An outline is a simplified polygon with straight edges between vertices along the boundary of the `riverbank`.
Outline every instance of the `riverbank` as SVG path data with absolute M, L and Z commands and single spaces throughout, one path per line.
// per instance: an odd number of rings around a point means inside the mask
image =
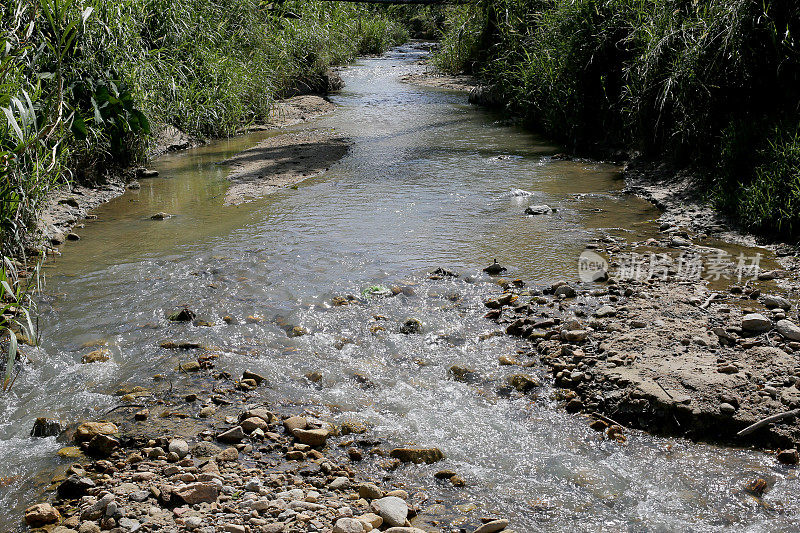
M 598 265 L 607 260 L 604 272 L 611 276 L 608 282 L 590 285 L 562 282 L 528 293 L 531 302 L 518 297 L 513 289 L 501 297 L 487 301 L 486 305 L 496 310 L 487 315 L 505 327 L 508 334 L 529 339 L 530 347 L 523 355 L 550 370 L 567 411 L 588 414 L 592 427 L 616 439 L 626 427 L 642 429 L 656 435 L 680 436 L 730 445 L 785 449 L 777 455 L 780 462 L 796 463 L 800 432 L 796 409 L 800 408 L 800 369 L 793 354 L 800 349 L 796 293 L 800 286 L 795 258 L 781 258 L 780 263 L 759 263 L 760 257 L 747 255 L 733 256 L 706 242 L 701 244 L 679 226 L 663 223 L 660 238 L 630 244 L 605 238 L 589 245 L 584 259 Z M 765 423 L 751 431 L 741 431 L 765 419 Z
M 223 163 L 234 167 L 229 177 L 233 184 L 228 192 L 229 203 L 240 203 L 246 199 L 262 196 L 283 187 L 290 186 L 328 166 L 345 153 L 347 144 L 329 131 L 307 130 L 301 133 L 287 133 L 268 138 L 255 147 Z M 109 179 L 107 183 L 94 187 L 77 185 L 64 187 L 49 193 L 38 223 L 38 232 L 45 248 L 52 254 L 64 241 L 80 239 L 80 230 L 89 221 L 98 220 L 91 210 L 121 195 L 128 189 L 139 189 L 139 180 L 157 178 L 159 173 L 142 168 L 130 169 Z M 268 123 L 250 128 L 246 131 L 275 131 L 308 122 L 331 112 L 336 107 L 320 95 L 304 95 L 278 101 L 270 115 Z M 200 145 L 204 142 L 177 132 L 160 138 L 155 153 L 177 152 Z

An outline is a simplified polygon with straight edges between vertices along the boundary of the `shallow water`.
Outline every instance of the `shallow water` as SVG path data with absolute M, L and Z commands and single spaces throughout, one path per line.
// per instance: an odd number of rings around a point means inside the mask
M 465 102 L 465 94 L 401 84 L 398 76 L 415 68 L 422 52 L 404 47 L 383 57 L 362 61 L 342 73 L 348 86 L 332 99 L 340 106 L 334 114 L 302 127 L 335 128 L 354 141 L 350 153 L 325 173 L 262 200 L 235 207 L 223 206 L 226 168 L 216 163 L 255 142 L 263 133 L 163 157 L 155 165 L 164 178 L 142 181 L 142 188 L 97 209 L 98 218 L 79 231 L 83 240 L 65 245 L 62 256 L 49 263 L 41 318 L 43 342 L 0 410 L 0 478 L 11 478 L 7 487 L 0 486 L 0 506 L 12 511 L 0 517 L 0 530 L 12 528 L 61 462 L 53 453 L 62 446 L 53 439 L 31 439 L 27 435 L 35 416 L 74 420 L 99 414 L 116 404 L 112 394 L 123 382 L 150 387 L 153 373 L 171 373 L 183 355 L 157 347 L 165 339 L 199 341 L 219 348 L 218 368 L 236 373 L 246 368 L 266 375 L 272 385 L 263 391 L 265 401 L 309 406 L 334 419 L 356 418 L 371 424 L 371 435 L 393 442 L 440 447 L 448 457 L 443 464 L 398 469 L 391 480 L 412 485 L 429 484 L 436 469 L 455 468 L 468 482 L 466 490 L 433 484 L 430 495 L 452 503 L 474 502 L 479 508 L 464 515 L 466 524 L 489 512 L 511 518 L 517 531 L 786 531 L 800 528 L 796 471 L 776 465 L 772 456 L 632 433 L 625 445 L 601 441 L 581 417 L 565 414 L 543 389 L 536 397 L 502 397 L 496 385 L 513 370 L 497 365 L 499 355 L 515 355 L 518 341 L 502 336 L 480 341 L 478 335 L 495 330 L 483 316 L 482 299 L 500 289 L 479 272 L 495 258 L 510 268 L 507 276 L 541 284 L 575 276 L 578 256 L 588 241 L 603 235 L 640 240 L 657 233 L 657 212 L 647 202 L 622 194 L 618 167 L 598 162 L 552 160 L 560 148 Z M 371 285 L 412 285 L 415 294 L 330 309 L 322 304 L 340 294 L 359 294 Z M 108 363 L 81 365 L 82 343 L 106 339 L 114 354 Z M 188 305 L 214 327 L 196 327 L 167 323 L 164 314 L 181 305 Z M 761 506 L 737 490 L 755 475 L 774 483 Z M 447 379 L 447 368 L 456 363 L 478 369 L 487 381 L 470 385 Z M 475 280 L 426 281 L 425 273 L 439 266 L 476 276 Z M 424 334 L 407 336 L 396 333 L 399 322 L 413 316 L 424 322 Z M 524 217 L 525 206 L 542 202 L 559 209 L 553 216 Z M 306 327 L 312 334 L 290 339 L 276 321 Z M 259 324 L 224 325 L 224 317 L 264 316 Z M 159 210 L 176 215 L 162 222 L 148 219 Z M 311 385 L 303 375 L 320 371 L 323 382 Z M 510 196 L 517 187 L 534 193 L 529 197 Z M 371 387 L 352 376 L 367 376 Z M 371 333 L 377 324 L 388 331 Z

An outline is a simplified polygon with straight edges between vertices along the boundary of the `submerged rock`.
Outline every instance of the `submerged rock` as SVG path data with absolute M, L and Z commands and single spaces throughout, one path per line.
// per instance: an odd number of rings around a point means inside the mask
M 423 463 L 430 464 L 440 461 L 444 459 L 444 454 L 437 448 L 396 448 L 391 450 L 390 457 L 397 459 L 403 462 L 409 462 L 419 464 Z
M 507 270 L 506 268 L 501 266 L 495 258 L 494 263 L 483 269 L 484 272 L 490 275 L 498 275 Z
M 110 351 L 105 348 L 100 348 L 102 349 L 95 350 L 86 354 L 82 356 L 82 363 L 89 364 L 99 362 L 105 362 L 109 360 L 110 355 Z
M 196 313 L 185 307 L 166 316 L 169 321 L 183 322 L 190 322 L 196 318 Z
M 556 211 L 548 205 L 543 204 L 541 205 L 534 205 L 530 206 L 525 209 L 525 214 L 533 216 L 538 215 L 548 214 Z
M 402 324 L 399 331 L 404 334 L 417 334 L 421 332 L 423 327 L 422 322 L 415 318 L 409 318 Z
M 30 434 L 33 437 L 45 437 L 56 436 L 60 434 L 62 430 L 61 421 L 40 417 L 35 421 Z

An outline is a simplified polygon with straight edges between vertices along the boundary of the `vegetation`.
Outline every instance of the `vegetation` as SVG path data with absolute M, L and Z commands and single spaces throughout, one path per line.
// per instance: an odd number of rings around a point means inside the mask
M 380 10 L 352 4 L 297 0 L 269 3 L 258 0 L 117 0 L 10 0 L 0 3 L 0 104 L 5 120 L 0 119 L 0 228 L 3 254 L 17 256 L 47 192 L 67 181 L 98 182 L 122 168 L 141 162 L 155 134 L 167 124 L 199 137 L 232 135 L 239 127 L 266 118 L 275 98 L 291 93 L 298 84 L 315 87 L 330 65 L 349 61 L 359 54 L 380 52 L 408 37 L 402 26 Z
M 532 124 L 577 150 L 598 147 L 608 150 L 625 149 L 653 157 L 667 157 L 679 164 L 701 168 L 708 195 L 748 228 L 788 237 L 800 236 L 800 43 L 795 39 L 800 29 L 800 4 L 775 0 L 544 0 L 497 0 L 459 9 L 452 13 L 437 64 L 448 71 L 473 71 L 496 89 L 512 111 L 522 114 Z

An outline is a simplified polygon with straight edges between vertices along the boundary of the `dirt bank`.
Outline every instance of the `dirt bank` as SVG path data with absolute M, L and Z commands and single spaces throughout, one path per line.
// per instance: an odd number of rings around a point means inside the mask
M 265 160 L 273 159 L 262 164 L 254 159 L 246 161 L 247 157 L 256 157 L 254 152 L 231 163 L 242 164 L 241 175 L 237 174 L 231 198 L 243 199 L 251 196 L 262 195 L 278 186 L 284 186 L 303 177 L 317 172 L 326 158 L 332 161 L 341 156 L 330 159 L 336 154 L 341 153 L 341 149 L 328 133 L 310 134 L 304 141 L 301 134 L 280 136 L 266 141 L 262 154 Z M 110 177 L 106 183 L 92 187 L 80 185 L 67 185 L 51 192 L 47 198 L 37 225 L 38 232 L 44 242 L 45 249 L 56 247 L 68 239 L 77 239 L 83 220 L 92 219 L 91 210 L 125 192 L 126 188 L 137 188 L 139 179 L 146 179 L 157 175 L 142 169 L 130 169 L 120 174 Z M 249 128 L 245 131 L 268 130 L 277 130 L 309 121 L 333 110 L 335 106 L 320 96 L 304 95 L 277 102 L 268 123 Z M 166 127 L 158 137 L 150 156 L 155 157 L 164 153 L 183 150 L 202 144 L 201 140 L 191 138 L 174 128 Z M 298 160 L 296 177 L 289 171 L 290 162 L 283 159 L 299 154 L 296 150 L 303 143 L 313 144 L 318 142 L 320 150 L 332 149 L 332 154 L 323 156 L 316 153 Z M 260 169 L 261 174 L 274 170 L 282 175 L 274 177 L 275 186 L 265 183 L 261 186 L 255 183 L 254 175 L 249 174 L 247 169 Z

